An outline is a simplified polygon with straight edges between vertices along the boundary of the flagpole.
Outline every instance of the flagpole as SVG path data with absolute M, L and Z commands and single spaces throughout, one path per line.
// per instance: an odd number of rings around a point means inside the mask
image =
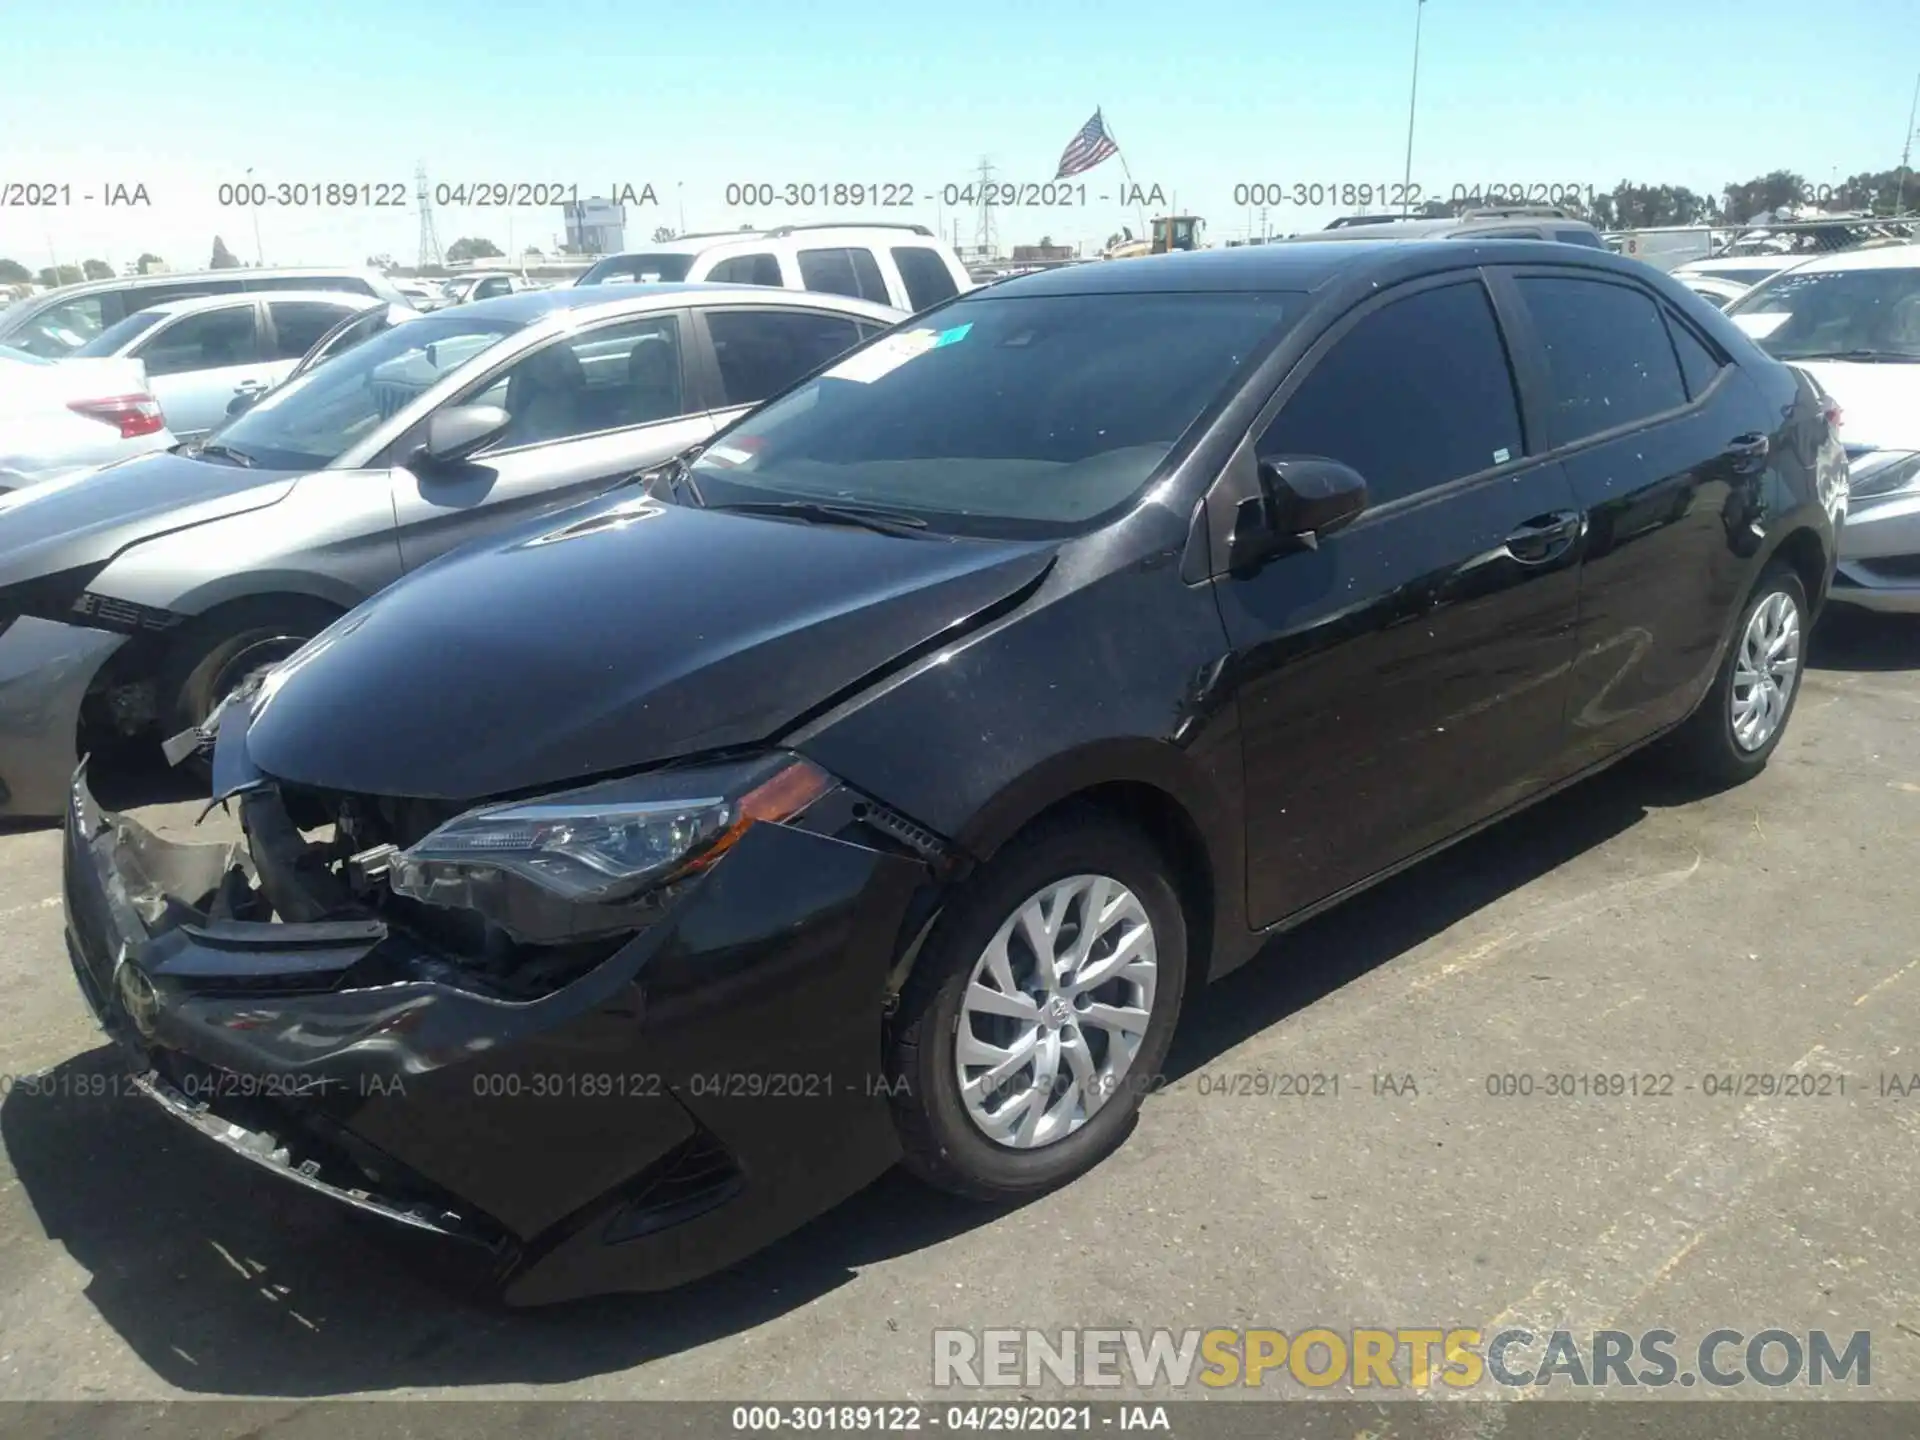
M 1133 181 L 1123 152 L 1111 130 L 1104 120 L 1103 110 L 1097 108 L 1096 115 L 1100 120 L 1102 129 L 1115 148 L 1115 158 L 1119 159 L 1128 186 L 1134 190 L 1136 197 L 1140 195 L 1139 187 Z M 1142 222 L 1143 237 L 1151 244 L 1151 234 L 1145 218 L 1144 196 L 1141 196 L 1140 215 Z

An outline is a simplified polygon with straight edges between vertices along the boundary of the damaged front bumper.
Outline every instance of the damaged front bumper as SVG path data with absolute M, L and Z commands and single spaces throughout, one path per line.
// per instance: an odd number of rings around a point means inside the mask
M 475 1246 L 510 1304 L 538 1304 L 597 1292 L 667 1289 L 733 1263 L 863 1187 L 898 1158 L 880 1052 L 888 971 L 928 872 L 925 863 L 843 817 L 858 809 L 823 807 L 811 825 L 760 824 L 653 921 L 585 974 L 536 999 L 506 999 L 466 983 L 448 957 L 377 918 L 296 924 L 221 919 L 211 897 L 255 879 L 247 843 L 176 843 L 97 807 L 80 768 L 69 797 L 63 854 L 68 954 L 89 1008 L 123 1052 L 140 1088 L 167 1112 L 242 1157 L 361 1211 Z

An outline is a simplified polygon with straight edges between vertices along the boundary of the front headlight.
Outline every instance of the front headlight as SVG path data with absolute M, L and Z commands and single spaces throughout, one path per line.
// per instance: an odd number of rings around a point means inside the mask
M 1872 451 L 1850 465 L 1849 495 L 1852 502 L 1866 499 L 1881 500 L 1920 489 L 1920 452 Z
M 711 866 L 755 824 L 793 819 L 836 783 L 815 765 L 789 754 L 772 754 L 727 764 L 655 771 L 534 800 L 477 809 L 450 820 L 392 859 L 388 883 L 396 893 L 426 904 L 474 911 L 525 942 L 556 943 L 633 928 L 662 890 Z

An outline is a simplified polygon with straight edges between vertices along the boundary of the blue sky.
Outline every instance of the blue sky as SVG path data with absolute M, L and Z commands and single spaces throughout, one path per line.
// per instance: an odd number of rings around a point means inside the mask
M 1136 178 L 1207 218 L 1214 240 L 1244 233 L 1251 217 L 1232 198 L 1241 182 L 1398 181 L 1403 169 L 1415 0 L 1304 6 L 1277 0 L 996 0 L 928 8 L 860 0 L 708 0 L 670 5 L 594 0 L 564 6 L 353 0 L 298 5 L 88 0 L 81 29 L 54 22 L 10 25 L 0 105 L 0 181 L 68 182 L 75 203 L 51 209 L 0 208 L 0 253 L 37 267 L 93 254 L 119 265 L 150 249 L 182 269 L 204 264 L 216 232 L 245 260 L 255 258 L 255 215 L 216 203 L 226 180 L 404 182 L 423 161 L 432 180 L 559 182 L 598 194 L 614 183 L 652 184 L 662 205 L 631 216 L 628 241 L 643 241 L 658 223 L 712 229 L 851 215 L 726 206 L 728 182 L 910 182 L 921 195 L 967 181 L 987 155 L 1003 180 L 1049 181 L 1063 146 L 1100 105 Z M 1920 1 L 1628 0 L 1578 7 L 1495 0 L 1431 0 L 1424 8 L 1414 179 L 1422 184 L 1673 182 L 1705 191 L 1783 165 L 1817 183 L 1897 163 L 1920 60 Z M 264 210 L 258 251 L 272 264 L 414 256 L 419 217 L 406 211 Z M 1001 210 L 1001 239 L 1099 242 L 1137 213 L 1095 200 L 1084 208 Z M 559 212 L 438 209 L 440 240 L 479 234 L 502 246 L 553 245 Z M 106 183 L 145 184 L 152 207 L 108 210 L 79 198 Z M 1320 226 L 1334 210 L 1278 208 L 1267 217 L 1278 233 Z M 867 216 L 953 225 L 953 212 L 923 205 Z M 1090 194 L 1111 193 L 1117 160 L 1088 176 Z M 960 239 L 972 242 L 976 215 L 965 212 Z

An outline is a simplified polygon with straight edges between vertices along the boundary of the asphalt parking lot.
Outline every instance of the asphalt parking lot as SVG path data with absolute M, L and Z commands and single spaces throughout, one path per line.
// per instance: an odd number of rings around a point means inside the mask
M 1160 1093 L 1121 1152 L 1071 1187 L 1014 1212 L 985 1211 L 933 1195 L 898 1173 L 736 1270 L 681 1292 L 507 1313 L 459 1296 L 395 1242 L 224 1155 L 136 1099 L 87 1094 L 115 1064 L 83 1012 L 63 955 L 55 831 L 0 832 L 1 1074 L 51 1073 L 0 1102 L 0 1399 L 394 1396 L 645 1398 L 928 1398 L 935 1326 L 1441 1327 L 1527 1322 L 1539 1328 L 1871 1330 L 1875 1399 L 1920 1399 L 1920 1251 L 1911 1240 L 1920 1098 L 1880 1094 L 1884 1077 L 1920 1073 L 1920 623 L 1823 623 L 1790 735 L 1767 773 L 1743 789 L 1702 797 L 1640 760 L 1586 783 L 1276 942 L 1271 954 L 1192 1003 Z M 1707 1094 L 1706 1075 L 1844 1075 L 1846 1091 L 1782 1098 Z M 1563 1073 L 1673 1075 L 1666 1095 L 1546 1097 L 1544 1076 Z M 1261 1074 L 1337 1075 L 1337 1092 L 1280 1097 Z M 1490 1094 L 1489 1076 L 1538 1076 L 1532 1096 Z M 189 824 L 191 805 L 142 806 L 149 821 Z

